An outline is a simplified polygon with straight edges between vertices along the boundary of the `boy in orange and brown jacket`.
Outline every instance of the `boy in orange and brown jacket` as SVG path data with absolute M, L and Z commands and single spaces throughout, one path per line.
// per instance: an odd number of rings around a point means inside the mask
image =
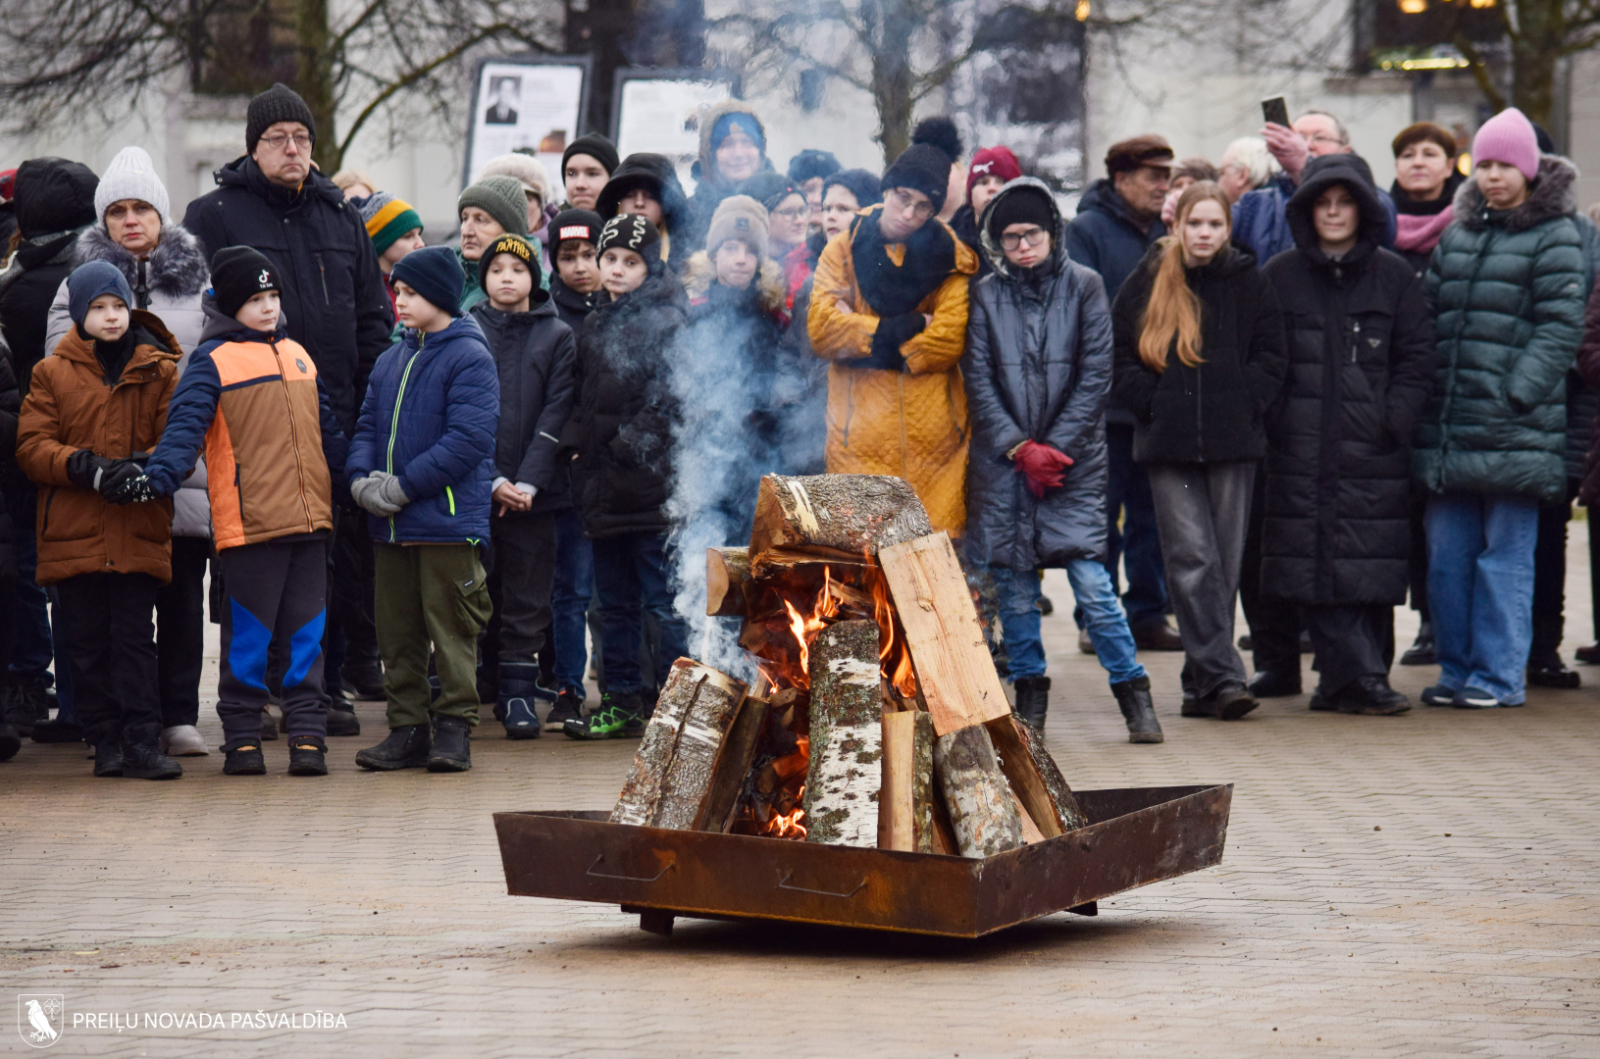
M 182 767 L 158 750 L 162 728 L 153 615 L 158 587 L 170 580 L 171 501 L 128 509 L 113 507 L 97 491 L 105 480 L 157 445 L 177 376 L 178 343 L 155 315 L 130 308 L 135 302 L 122 272 L 107 262 L 91 262 L 78 267 L 68 279 L 69 311 L 75 326 L 32 371 L 31 388 L 19 414 L 18 465 L 39 486 L 37 582 L 56 585 L 63 638 L 73 661 L 79 715 L 95 752 L 94 775 L 160 779 L 182 776 Z
M 279 310 L 280 276 L 263 254 L 244 246 L 220 249 L 210 263 L 213 287 L 201 300 L 208 322 L 172 399 L 167 431 L 142 474 L 136 467 L 114 474 L 105 494 L 118 503 L 133 503 L 168 496 L 178 489 L 204 446 L 215 541 L 227 599 L 223 607 L 217 708 L 224 727 L 225 775 L 257 775 L 266 772 L 260 744 L 269 645 L 276 639 L 291 656 L 283 680 L 282 708 L 290 753 L 290 775 L 326 775 L 327 700 L 324 695 L 322 642 L 325 623 L 327 543 L 333 524 L 332 488 L 345 462 L 346 441 L 332 413 L 313 359 L 284 329 Z

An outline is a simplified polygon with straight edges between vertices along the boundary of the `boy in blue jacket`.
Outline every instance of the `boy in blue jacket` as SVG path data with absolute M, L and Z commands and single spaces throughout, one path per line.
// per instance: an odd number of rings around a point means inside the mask
M 395 265 L 391 275 L 403 337 L 381 357 L 372 372 L 346 468 L 354 501 L 368 513 L 375 554 L 377 636 L 383 662 L 389 736 L 381 744 L 357 753 L 357 764 L 371 770 L 426 767 L 433 772 L 470 769 L 469 731 L 478 723 L 479 701 L 475 682 L 477 639 L 491 613 L 487 581 L 477 548 L 491 536 L 490 516 L 499 397 L 498 373 L 477 321 L 459 312 L 464 279 L 451 248 L 435 247 L 414 251 Z M 439 697 L 430 703 L 429 656 L 439 678 Z

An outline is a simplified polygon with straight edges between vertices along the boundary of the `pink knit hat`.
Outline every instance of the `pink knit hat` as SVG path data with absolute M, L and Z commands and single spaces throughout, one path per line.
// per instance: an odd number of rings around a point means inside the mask
M 1473 141 L 1472 151 L 1474 165 L 1486 161 L 1495 161 L 1514 166 L 1531 182 L 1537 176 L 1540 157 L 1536 133 L 1532 125 L 1518 108 L 1507 108 L 1491 118 L 1479 128 Z

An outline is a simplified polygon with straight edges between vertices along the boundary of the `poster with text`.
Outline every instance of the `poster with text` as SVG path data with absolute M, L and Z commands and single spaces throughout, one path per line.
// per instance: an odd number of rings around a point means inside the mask
M 560 187 L 560 161 L 567 144 L 577 137 L 582 107 L 585 69 L 580 65 L 512 61 L 487 61 L 480 67 L 474 92 L 473 122 L 465 184 L 475 182 L 487 162 L 495 157 L 521 150 L 532 150 L 547 169 L 553 185 Z
M 730 98 L 730 86 L 724 82 L 702 79 L 676 79 L 640 77 L 624 80 L 620 87 L 616 121 L 618 150 L 621 156 L 643 152 L 663 154 L 673 159 L 685 190 L 692 194 L 694 183 L 689 175 L 690 167 L 698 155 L 700 142 L 700 117 L 709 108 Z

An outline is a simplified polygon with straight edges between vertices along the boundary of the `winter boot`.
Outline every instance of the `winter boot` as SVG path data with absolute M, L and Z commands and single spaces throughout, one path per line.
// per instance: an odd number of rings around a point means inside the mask
M 555 702 L 546 719 L 546 725 L 555 728 L 562 728 L 567 720 L 578 720 L 582 718 L 584 699 L 581 695 L 569 689 L 563 689 L 558 693 Z
M 49 744 L 58 744 L 80 742 L 84 741 L 85 730 L 75 722 L 56 719 L 36 722 L 33 726 L 30 738 L 36 743 Z
M 244 738 L 227 741 L 222 747 L 225 757 L 223 771 L 224 775 L 264 775 L 266 771 L 264 757 L 259 740 Z
M 96 777 L 114 777 L 121 776 L 124 762 L 122 748 L 120 744 L 114 741 L 109 741 L 102 745 L 95 747 L 94 758 L 95 762 L 93 772 Z
M 1434 636 L 1430 620 L 1423 620 L 1420 625 L 1416 638 L 1412 646 L 1403 653 L 1400 659 L 1400 664 L 1406 666 L 1436 665 L 1436 658 Z
M 503 722 L 507 738 L 515 740 L 538 739 L 541 735 L 541 727 L 535 708 L 535 697 L 539 668 L 536 663 L 502 663 L 499 667 L 499 695 L 496 714 Z
M 181 764 L 164 754 L 153 744 L 124 745 L 122 749 L 123 757 L 122 775 L 127 778 L 158 780 L 179 778 L 184 774 Z
M 594 740 L 628 737 L 633 730 L 642 735 L 644 706 L 639 692 L 603 695 L 599 709 L 587 716 L 565 721 L 562 732 L 571 739 Z
M 1154 711 L 1148 675 L 1111 685 L 1111 689 L 1123 714 L 1129 733 L 1129 743 L 1163 743 L 1164 736 Z
M 48 723 L 48 710 L 40 705 L 29 693 L 30 689 L 21 680 L 7 685 L 4 692 L 4 704 L 0 711 L 0 721 L 10 725 L 23 737 L 31 734 L 36 724 Z
M 1221 686 L 1209 696 L 1215 711 L 1215 716 L 1222 720 L 1229 721 L 1239 719 L 1255 709 L 1258 703 L 1251 690 L 1235 681 L 1228 681 Z
M 470 725 L 465 719 L 454 717 L 439 717 L 435 722 L 434 740 L 432 750 L 426 761 L 426 769 L 431 772 L 462 772 L 471 769 L 470 752 Z
M 362 730 L 352 702 L 344 695 L 342 689 L 338 689 L 332 694 L 326 716 L 326 735 L 331 736 L 359 736 Z
M 1566 668 L 1559 652 L 1564 623 L 1560 617 L 1535 617 L 1533 624 L 1533 638 L 1526 671 L 1527 683 L 1541 687 L 1565 689 L 1574 689 L 1580 686 L 1581 680 L 1579 674 Z
M 1256 699 L 1295 696 L 1302 693 L 1302 685 L 1299 672 L 1289 673 L 1263 670 L 1254 674 L 1248 683 L 1248 690 Z
M 288 774 L 300 776 L 327 775 L 328 771 L 325 758 L 326 744 L 320 737 L 305 735 L 296 735 L 289 738 L 290 763 L 287 770 Z
M 1051 679 L 1047 676 L 1031 677 L 1014 680 L 1016 703 L 1013 711 L 1017 717 L 1041 731 L 1045 725 Z
M 376 746 L 358 752 L 355 759 L 358 766 L 369 770 L 384 771 L 424 767 L 427 763 L 431 743 L 428 724 L 413 724 L 391 729 L 387 738 Z
M 0 762 L 9 760 L 19 752 L 21 745 L 21 737 L 17 731 L 12 725 L 0 721 Z
M 1368 675 L 1358 679 L 1342 690 L 1336 698 L 1338 712 L 1346 714 L 1377 716 L 1388 716 L 1401 714 L 1410 710 L 1412 706 L 1406 696 L 1392 689 L 1386 677 L 1379 675 Z
M 383 701 L 385 697 L 381 665 L 377 661 L 364 664 L 354 664 L 347 662 L 341 669 L 342 683 L 356 699 L 363 701 Z

